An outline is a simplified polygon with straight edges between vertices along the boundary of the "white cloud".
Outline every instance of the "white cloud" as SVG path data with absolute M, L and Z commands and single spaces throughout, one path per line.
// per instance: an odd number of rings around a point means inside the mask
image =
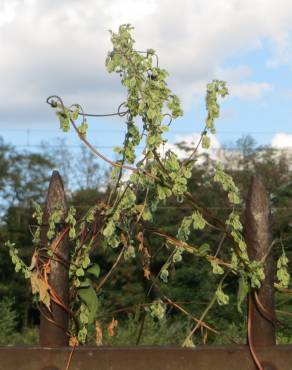
M 170 85 L 182 96 L 185 104 L 189 103 L 194 93 L 202 93 L 208 80 L 216 77 L 220 68 L 229 58 L 254 49 L 263 48 L 263 40 L 268 40 L 273 47 L 274 53 L 270 58 L 275 65 L 281 61 L 289 61 L 289 37 L 292 26 L 292 2 L 288 0 L 269 1 L 263 0 L 196 0 L 135 0 L 110 0 L 60 0 L 2 0 L 0 7 L 0 42 L 1 46 L 0 75 L 1 85 L 0 94 L 1 126 L 4 122 L 20 120 L 29 122 L 49 119 L 48 109 L 44 103 L 45 98 L 50 94 L 57 93 L 86 105 L 88 110 L 110 110 L 122 101 L 124 90 L 120 88 L 117 76 L 109 76 L 104 69 L 105 56 L 110 47 L 108 29 L 117 27 L 118 23 L 129 22 L 136 26 L 135 36 L 139 50 L 152 47 L 158 51 L 161 65 L 166 67 L 171 73 Z M 240 66 L 225 72 L 231 79 L 230 90 L 235 95 L 241 97 L 259 98 L 273 87 L 266 81 L 254 81 L 250 67 Z
M 200 142 L 201 134 L 199 133 L 192 133 L 194 134 L 183 136 L 177 136 L 176 138 L 176 142 L 179 143 L 184 143 L 185 147 L 193 148 L 197 147 L 198 143 Z M 213 150 L 217 150 L 221 148 L 221 144 L 216 136 L 212 134 L 207 134 L 210 139 L 210 149 Z M 208 150 L 204 149 L 200 144 L 198 148 L 198 149 L 200 153 L 202 153 L 207 151 L 208 153 Z
M 264 94 L 272 90 L 273 86 L 269 83 L 265 82 L 256 82 L 251 80 L 253 73 L 252 69 L 246 65 L 241 65 L 231 68 L 218 68 L 218 71 L 216 73 L 217 77 L 229 82 L 228 83 L 229 91 L 232 96 L 247 99 L 257 99 L 262 98 Z
M 179 159 L 183 160 L 188 158 L 194 149 L 197 148 L 196 154 L 199 155 L 198 163 L 204 163 L 204 158 L 200 156 L 204 154 L 208 154 L 211 159 L 216 160 L 220 158 L 223 154 L 224 150 L 222 149 L 221 145 L 216 136 L 211 134 L 209 135 L 210 141 L 210 148 L 206 149 L 202 148 L 200 141 L 201 135 L 200 133 L 194 133 L 190 135 L 180 136 L 176 136 L 176 144 L 169 143 L 169 142 L 159 148 L 159 152 L 163 157 L 167 150 L 171 150 L 177 155 Z
M 157 9 L 158 5 L 155 0 L 146 0 L 142 1 L 130 0 L 125 0 L 121 1 L 113 1 L 109 2 L 105 10 L 105 14 L 110 18 L 111 27 L 117 28 L 120 24 L 125 23 L 129 23 L 141 21 L 143 18 L 151 16 Z M 139 3 L 139 5 L 136 4 Z
M 292 59 L 291 34 L 291 32 L 280 32 L 279 34 L 275 34 L 274 37 L 271 38 L 273 43 L 275 44 L 276 49 L 276 53 L 270 58 L 266 61 L 266 66 L 273 69 L 278 67 L 283 64 L 289 63 Z
M 274 87 L 270 84 L 265 82 L 248 82 L 246 83 L 231 83 L 230 89 L 229 89 L 232 96 L 240 97 L 241 98 L 254 99 L 258 99 L 262 97 L 264 93 L 271 91 Z
M 291 148 L 292 150 L 292 134 L 280 133 L 279 133 L 275 135 L 274 136 L 272 139 L 271 146 L 278 149 L 282 149 Z
M 11 22 L 15 16 L 15 11 L 17 4 L 17 2 L 15 1 L 11 1 L 9 2 L 2 2 L 0 5 L 0 26 L 5 24 Z

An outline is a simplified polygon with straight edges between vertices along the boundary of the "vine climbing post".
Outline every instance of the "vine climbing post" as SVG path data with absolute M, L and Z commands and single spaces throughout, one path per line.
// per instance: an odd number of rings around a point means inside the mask
M 274 307 L 274 267 L 272 250 L 271 229 L 270 217 L 271 213 L 270 208 L 269 198 L 263 183 L 260 177 L 254 176 L 250 187 L 246 207 L 245 217 L 246 231 L 245 235 L 248 248 L 248 253 L 251 260 L 260 261 L 264 261 L 264 268 L 265 278 L 261 286 L 258 290 L 251 293 L 249 303 L 250 338 L 253 346 L 264 346 L 275 345 L 275 328 L 273 321 L 275 316 Z
M 48 283 L 51 295 L 62 305 L 57 304 L 55 300 L 51 299 L 50 304 L 50 310 L 41 302 L 40 334 L 40 346 L 51 347 L 67 346 L 69 338 L 67 334 L 68 330 L 68 324 L 69 318 L 68 311 L 60 306 L 68 307 L 69 301 L 69 273 L 68 269 L 69 263 L 69 246 L 67 237 L 62 226 L 67 214 L 67 204 L 62 180 L 58 172 L 54 171 L 50 181 L 43 218 L 43 224 L 41 230 L 41 245 L 43 249 L 49 248 L 48 256 L 41 256 L 41 270 L 45 266 L 49 266 L 48 274 L 43 276 L 48 276 Z M 60 220 L 56 227 L 56 233 L 53 240 L 49 239 L 48 235 L 50 218 L 55 212 L 59 212 L 60 216 Z M 58 239 L 61 241 L 56 245 Z
M 126 97 L 115 113 L 103 114 L 86 113 L 80 104 L 67 105 L 59 95 L 51 95 L 46 101 L 55 111 L 63 132 L 68 132 L 72 126 L 80 139 L 92 153 L 112 167 L 110 193 L 106 200 L 98 200 L 78 222 L 75 217 L 78 211 L 73 207 L 67 208 L 62 182 L 58 173 L 54 172 L 51 180 L 44 217 L 42 215 L 42 207 L 36 204 L 34 216 L 39 226 L 34 229 L 33 242 L 36 246 L 30 267 L 21 259 L 14 243 L 6 242 L 16 272 L 20 271 L 31 282 L 32 292 L 41 309 L 41 330 L 40 341 L 43 346 L 66 346 L 70 335 L 70 345 L 85 344 L 88 340 L 88 328 L 95 323 L 101 295 L 97 293 L 122 258 L 136 265 L 140 255 L 145 278 L 150 280 L 153 271 L 156 239 L 168 256 L 157 274 L 154 285 L 166 284 L 171 277 L 169 273 L 176 264 L 183 264 L 187 253 L 207 261 L 213 275 L 222 275 L 210 302 L 183 342 L 185 346 L 193 346 L 192 338 L 197 329 L 203 326 L 204 318 L 214 305 L 225 306 L 229 301 L 226 276 L 237 275 L 239 284 L 237 303 L 239 312 L 248 291 L 251 298 L 248 335 L 251 351 L 254 345 L 275 344 L 274 328 L 270 321 L 274 317 L 273 284 L 273 269 L 271 252 L 270 215 L 268 197 L 260 180 L 255 178 L 251 187 L 246 212 L 246 244 L 242 232 L 243 228 L 238 206 L 241 202 L 239 190 L 231 177 L 219 163 L 211 172 L 214 183 L 219 183 L 232 207 L 226 220 L 222 221 L 193 195 L 191 183 L 200 144 L 205 150 L 210 147 L 210 134 L 216 134 L 215 120 L 220 116 L 219 100 L 229 95 L 225 81 L 215 80 L 207 84 L 206 103 L 207 114 L 200 139 L 186 160 L 182 160 L 172 149 L 159 150 L 168 144 L 165 135 L 173 121 L 183 115 L 179 98 L 169 89 L 167 81 L 168 72 L 160 67 L 158 56 L 153 49 L 139 51 L 135 49 L 135 41 L 132 36 L 133 27 L 129 24 L 120 25 L 117 33 L 111 31 L 112 50 L 107 55 L 106 66 L 109 73 L 117 73 L 126 91 Z M 107 157 L 93 146 L 88 138 L 88 117 L 115 116 L 125 117 L 126 130 L 123 145 L 113 148 L 118 157 L 115 162 Z M 178 206 L 177 216 L 181 218 L 170 234 L 156 225 L 160 213 L 158 209 L 164 203 Z M 115 249 L 119 254 L 112 268 L 104 276 L 92 252 L 100 245 L 104 250 Z M 196 233 L 216 231 L 224 234 L 215 254 L 212 246 L 207 243 L 194 246 Z M 288 260 L 284 251 L 277 264 L 277 278 L 279 287 L 288 288 L 289 281 Z M 165 302 L 157 298 L 149 307 L 151 317 L 162 319 L 165 309 Z M 223 252 L 223 243 L 225 239 L 233 243 L 228 254 Z M 206 176 L 207 182 L 198 181 L 197 186 L 205 190 L 209 188 L 209 180 Z M 68 267 L 70 271 L 70 311 L 68 305 Z M 184 204 L 190 206 L 187 212 L 182 212 Z M 68 334 L 68 314 L 72 320 Z M 253 358 L 256 362 L 256 354 L 252 350 Z M 68 238 L 71 246 L 70 260 Z M 165 228 L 170 226 L 167 218 Z M 182 313 L 190 316 L 183 308 Z M 98 324 L 96 332 L 101 332 Z M 40 241 L 40 223 L 42 228 Z

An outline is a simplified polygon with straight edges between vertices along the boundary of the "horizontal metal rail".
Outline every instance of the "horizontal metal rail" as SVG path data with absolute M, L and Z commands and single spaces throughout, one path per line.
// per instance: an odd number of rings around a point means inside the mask
M 195 348 L 167 347 L 147 347 L 139 346 L 137 347 L 81 347 L 75 349 L 71 359 L 70 370 L 175 370 L 256 370 L 255 366 L 250 354 L 247 346 L 228 346 L 224 347 L 210 346 L 202 346 Z M 72 348 L 67 347 L 59 348 L 29 347 L 0 347 L 0 370 L 65 370 L 67 365 Z M 257 354 L 265 370 L 292 370 L 292 345 L 278 345 L 280 346 L 262 347 L 256 348 Z

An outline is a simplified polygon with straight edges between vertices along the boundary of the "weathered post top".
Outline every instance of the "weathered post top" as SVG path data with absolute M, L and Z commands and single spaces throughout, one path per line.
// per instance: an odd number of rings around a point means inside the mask
M 68 328 L 68 312 L 54 302 L 51 302 L 51 312 L 43 305 L 41 305 L 42 312 L 40 322 L 40 345 L 48 347 L 52 347 L 67 346 L 69 338 L 67 334 Z M 68 270 L 69 256 L 69 248 L 67 236 L 65 237 L 60 244 L 51 261 L 51 271 L 49 275 L 49 283 L 65 305 L 68 306 L 69 300 L 69 274 Z M 63 183 L 60 175 L 57 171 L 53 171 L 49 186 L 43 219 L 43 225 L 41 231 L 41 242 L 43 247 L 48 247 L 48 239 L 47 235 L 49 218 L 56 210 L 62 213 L 59 230 L 64 222 L 68 210 Z M 57 232 L 58 235 L 58 227 Z
M 48 191 L 46 202 L 46 210 L 50 216 L 54 211 L 58 210 L 62 210 L 64 213 L 64 220 L 68 209 L 65 193 L 63 184 L 62 179 L 58 171 L 54 170 L 52 174 L 49 186 Z

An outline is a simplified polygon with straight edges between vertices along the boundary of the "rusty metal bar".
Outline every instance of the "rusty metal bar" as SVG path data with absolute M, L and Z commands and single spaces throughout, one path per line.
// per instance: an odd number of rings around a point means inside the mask
M 68 346 L 68 337 L 66 332 L 68 329 L 68 314 L 65 310 L 55 303 L 51 301 L 51 312 L 42 304 L 41 306 L 40 333 L 39 341 L 41 346 L 50 347 Z M 58 261 L 53 258 L 51 262 L 51 271 L 49 275 L 49 284 L 55 291 L 62 300 L 66 306 L 68 306 L 69 298 L 69 278 L 68 273 L 69 251 L 68 239 L 66 236 L 58 247 L 57 252 Z M 67 213 L 67 204 L 62 180 L 58 172 L 54 171 L 50 181 L 44 213 L 43 220 L 44 227 L 43 225 L 41 232 L 41 240 L 42 246 L 47 247 L 48 245 L 48 239 L 47 235 L 49 218 L 53 213 L 55 211 L 62 211 L 62 221 L 63 223 Z M 49 321 L 47 318 L 53 319 L 53 322 Z
M 205 346 L 194 348 L 170 347 L 139 347 L 87 347 L 75 348 L 70 365 L 70 370 L 149 370 L 256 370 L 255 366 L 251 357 L 247 346 L 235 346 L 219 347 Z M 0 370 L 65 370 L 69 357 L 72 348 L 13 347 L 15 348 L 0 348 Z M 284 346 L 261 347 L 257 349 L 257 353 L 265 370 L 291 370 L 292 358 L 292 345 L 282 345 Z
M 263 307 L 267 309 L 271 316 L 275 316 L 274 305 L 274 265 L 271 245 L 272 242 L 270 228 L 271 230 L 270 214 L 271 216 L 269 199 L 264 185 L 260 177 L 254 176 L 250 187 L 246 205 L 245 218 L 246 231 L 245 234 L 250 259 L 259 261 L 265 259 L 265 279 L 261 287 L 257 293 L 259 300 Z M 275 333 L 275 327 L 271 320 L 267 319 L 267 315 L 263 315 L 253 296 L 250 309 L 251 317 L 251 335 L 253 346 L 267 346 L 276 344 Z

